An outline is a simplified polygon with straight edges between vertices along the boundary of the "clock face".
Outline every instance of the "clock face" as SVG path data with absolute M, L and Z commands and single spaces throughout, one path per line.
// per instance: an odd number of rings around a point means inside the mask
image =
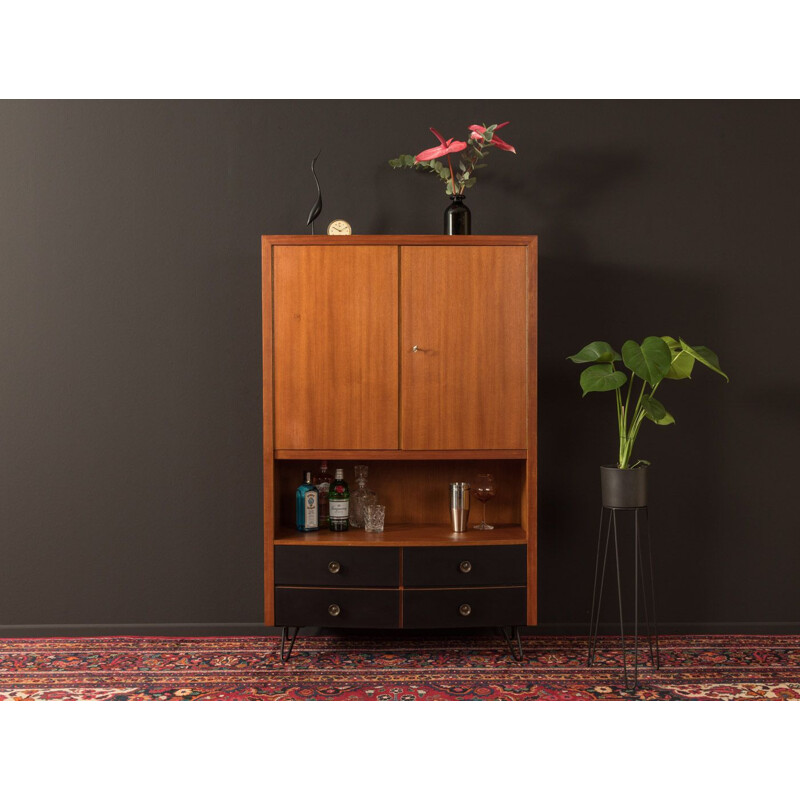
M 330 223 L 327 230 L 328 235 L 348 235 L 352 234 L 352 229 L 349 223 L 344 220 L 338 219 L 340 220 L 335 220 Z

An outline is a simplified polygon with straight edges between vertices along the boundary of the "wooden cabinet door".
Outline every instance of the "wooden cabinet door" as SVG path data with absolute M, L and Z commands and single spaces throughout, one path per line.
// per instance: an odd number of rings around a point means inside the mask
M 436 449 L 521 449 L 526 447 L 527 313 L 528 284 L 525 246 L 408 246 L 401 248 L 401 448 L 413 450 Z
M 273 333 L 275 449 L 396 449 L 398 445 L 398 280 L 397 246 L 314 245 L 273 247 Z

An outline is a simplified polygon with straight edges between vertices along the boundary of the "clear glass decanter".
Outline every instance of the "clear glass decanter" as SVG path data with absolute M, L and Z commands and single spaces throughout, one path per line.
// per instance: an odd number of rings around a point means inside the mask
M 351 491 L 350 498 L 350 523 L 353 527 L 360 528 L 364 528 L 365 523 L 364 507 L 370 505 L 374 505 L 377 501 L 377 496 L 375 492 L 367 488 L 368 465 L 356 465 L 354 468 L 357 488 Z

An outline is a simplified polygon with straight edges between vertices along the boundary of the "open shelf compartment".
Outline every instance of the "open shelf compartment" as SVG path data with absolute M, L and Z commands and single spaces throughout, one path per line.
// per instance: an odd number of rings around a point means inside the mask
M 354 466 L 363 463 L 369 467 L 368 487 L 377 493 L 378 501 L 387 507 L 384 534 L 368 534 L 357 528 L 340 534 L 326 530 L 304 535 L 295 529 L 295 493 L 305 471 L 318 472 L 320 461 L 279 460 L 275 462 L 276 498 L 277 502 L 275 544 L 330 544 L 380 546 L 416 546 L 458 544 L 521 544 L 527 540 L 523 510 L 525 499 L 526 461 L 484 458 L 464 460 L 338 460 L 328 459 L 329 471 L 333 474 L 336 468 L 342 468 L 351 493 L 355 487 Z M 493 531 L 469 531 L 455 535 L 451 529 L 449 506 L 449 483 L 457 481 L 473 481 L 480 471 L 494 474 L 497 486 L 497 495 L 487 503 L 487 521 L 496 527 Z M 473 499 L 469 524 L 474 525 L 482 519 L 482 505 Z

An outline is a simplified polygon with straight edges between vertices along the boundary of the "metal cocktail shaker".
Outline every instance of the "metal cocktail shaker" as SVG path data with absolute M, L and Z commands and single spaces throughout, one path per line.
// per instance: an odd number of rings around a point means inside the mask
M 456 482 L 450 484 L 450 509 L 453 532 L 463 532 L 467 530 L 467 524 L 469 515 L 470 503 L 470 484 L 465 482 Z

